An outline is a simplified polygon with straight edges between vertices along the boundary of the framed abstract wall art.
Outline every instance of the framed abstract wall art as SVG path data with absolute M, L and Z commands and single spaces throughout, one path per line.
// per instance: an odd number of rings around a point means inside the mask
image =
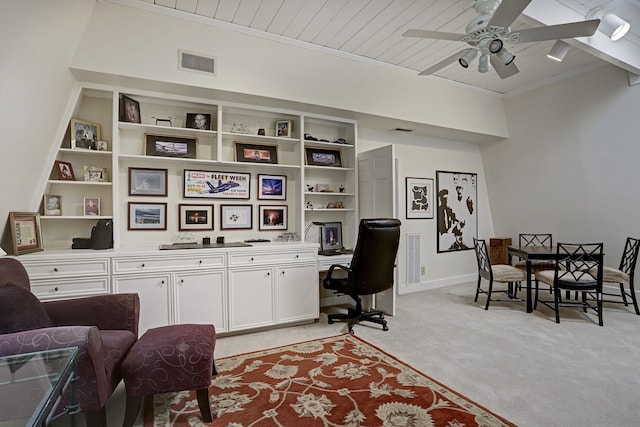
M 406 177 L 406 219 L 431 219 L 434 217 L 433 201 L 433 194 L 434 186 L 433 179 L 427 178 Z

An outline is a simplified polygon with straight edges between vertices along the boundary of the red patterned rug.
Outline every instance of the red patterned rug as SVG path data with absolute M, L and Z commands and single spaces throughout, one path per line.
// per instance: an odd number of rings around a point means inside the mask
M 347 426 L 351 427 L 388 426 L 420 427 L 437 426 L 447 427 L 462 426 L 511 426 L 515 425 L 430 378 L 354 335 L 346 334 L 216 360 L 218 375 L 212 378 L 210 394 L 213 423 L 202 423 L 195 392 L 168 393 L 154 396 L 145 409 L 145 427 L 191 426 L 250 427 L 279 426 Z

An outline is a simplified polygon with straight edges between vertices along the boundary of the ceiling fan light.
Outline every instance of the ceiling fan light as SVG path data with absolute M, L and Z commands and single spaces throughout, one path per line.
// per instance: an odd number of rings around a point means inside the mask
M 560 40 L 557 40 L 547 55 L 547 57 L 556 61 L 561 62 L 565 57 L 568 52 L 570 45 Z
M 489 44 L 488 48 L 491 53 L 495 54 L 501 51 L 503 47 L 503 41 L 500 39 L 493 39 Z
M 489 71 L 490 69 L 490 58 L 488 53 L 485 53 L 481 55 L 479 59 L 478 70 L 481 73 L 485 73 Z
M 477 55 L 477 53 L 475 49 L 468 49 L 458 60 L 459 64 L 464 68 L 468 68 L 468 67 L 473 61 Z
M 496 55 L 501 61 L 505 66 L 507 66 L 512 63 L 515 58 L 515 55 L 510 52 L 506 49 L 502 49 L 501 51 L 496 54 Z
M 630 28 L 630 24 L 614 14 L 607 14 L 602 18 L 598 29 L 609 37 L 612 41 L 616 41 L 625 36 Z

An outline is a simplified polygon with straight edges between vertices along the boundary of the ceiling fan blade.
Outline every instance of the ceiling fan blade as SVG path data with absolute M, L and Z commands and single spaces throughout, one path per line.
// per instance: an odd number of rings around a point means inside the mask
M 520 71 L 513 60 L 509 65 L 504 65 L 501 60 L 494 55 L 491 55 L 490 60 L 492 66 L 501 79 L 505 79 L 514 75 L 520 72 Z
M 487 25 L 487 29 L 491 26 L 501 27 L 507 29 L 531 2 L 533 0 L 503 0 L 494 13 Z
M 467 35 L 463 34 L 454 33 L 433 31 L 423 30 L 408 30 L 401 35 L 407 37 L 413 37 L 434 39 L 445 40 L 449 40 L 460 41 Z
M 566 39 L 577 37 L 590 36 L 594 34 L 598 27 L 600 20 L 596 19 L 594 20 L 584 21 L 526 29 L 508 34 L 509 40 L 511 42 L 513 35 L 518 35 L 517 39 L 513 38 L 513 43 L 523 43 L 539 41 Z
M 464 53 L 469 49 L 464 49 L 450 56 L 435 64 L 429 68 L 422 71 L 417 75 L 428 75 L 432 74 L 437 71 L 452 63 L 457 61 L 463 53 Z

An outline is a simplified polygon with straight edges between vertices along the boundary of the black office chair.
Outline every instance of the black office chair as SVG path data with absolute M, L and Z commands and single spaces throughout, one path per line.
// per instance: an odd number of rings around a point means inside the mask
M 392 288 L 394 283 L 394 275 L 395 260 L 399 243 L 401 221 L 394 219 L 361 219 L 359 227 L 358 238 L 351 262 L 350 267 L 337 264 L 331 265 L 323 282 L 324 288 L 348 295 L 355 301 L 355 308 L 349 308 L 347 313 L 331 314 L 327 317 L 330 325 L 335 321 L 348 321 L 348 331 L 353 334 L 353 326 L 362 321 L 367 321 L 382 325 L 386 332 L 388 327 L 382 311 L 374 310 L 363 312 L 362 303 L 360 296 L 375 294 Z

